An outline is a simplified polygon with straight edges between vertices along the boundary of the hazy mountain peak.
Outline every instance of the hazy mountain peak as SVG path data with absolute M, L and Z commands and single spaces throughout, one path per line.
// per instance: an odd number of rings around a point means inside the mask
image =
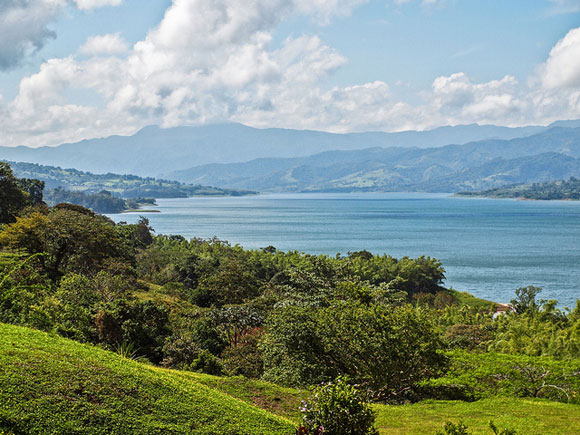
M 237 123 L 224 123 L 199 126 L 186 126 L 170 128 L 162 128 L 155 125 L 147 126 L 130 136 L 113 136 L 57 146 L 34 149 L 21 147 L 13 148 L 0 148 L 0 159 L 76 168 L 97 173 L 115 172 L 120 173 L 132 173 L 143 176 L 157 176 L 174 171 L 211 163 L 233 163 L 259 158 L 287 158 L 304 157 L 325 151 L 344 150 L 357 150 L 376 147 L 425 148 L 438 147 L 450 144 L 459 144 L 488 139 L 510 139 L 529 136 L 548 129 L 536 126 L 513 128 L 477 124 L 454 126 L 444 126 L 430 131 L 409 131 L 392 133 L 376 132 L 337 134 L 318 131 L 284 129 L 278 128 L 258 129 Z M 580 121 L 564 121 L 554 126 L 563 126 L 580 125 Z

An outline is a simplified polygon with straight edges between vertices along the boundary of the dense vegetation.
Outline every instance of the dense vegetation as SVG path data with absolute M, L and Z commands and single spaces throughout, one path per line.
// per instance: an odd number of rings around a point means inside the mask
M 81 206 L 61 204 L 51 208 L 34 200 L 34 192 L 5 169 L 3 183 L 8 186 L 0 237 L 0 322 L 31 327 L 102 348 L 161 367 L 225 376 L 236 376 L 273 382 L 281 386 L 304 388 L 346 376 L 372 401 L 396 404 L 432 399 L 474 401 L 498 397 L 546 399 L 573 404 L 580 404 L 580 303 L 572 310 L 558 308 L 555 301 L 538 300 L 540 289 L 531 286 L 517 290 L 509 312 L 497 316 L 495 304 L 477 301 L 443 287 L 445 272 L 440 261 L 427 257 L 397 259 L 362 251 L 330 256 L 278 251 L 272 246 L 250 251 L 218 239 L 204 240 L 154 234 L 144 217 L 136 224 L 118 224 Z M 33 381 L 6 393 L 26 409 L 30 398 L 50 416 L 66 405 L 42 399 L 46 396 L 68 397 L 70 390 L 52 392 L 58 385 L 47 383 L 42 388 Z M 4 371 L 0 371 L 0 382 L 34 364 L 38 357 L 21 366 L 8 353 Z M 25 431 L 40 424 L 39 419 L 21 420 L 4 410 L 10 429 Z M 144 392 L 121 382 L 116 390 L 121 397 L 139 401 Z M 102 391 L 89 390 L 86 396 L 113 403 Z M 113 415 L 71 423 L 95 426 Z M 65 363 L 60 381 L 71 376 Z M 181 411 L 168 406 L 167 413 Z M 247 426 L 250 433 L 261 433 Z
M 459 196 L 488 197 L 493 198 L 517 198 L 539 200 L 580 200 L 580 179 L 572 177 L 569 180 L 540 183 L 511 185 L 504 187 L 472 192 L 460 192 L 456 194 Z
M 0 432 L 26 435 L 51 433 L 102 434 L 179 434 L 244 435 L 250 433 L 269 435 L 286 435 L 293 432 L 293 423 L 256 408 L 171 371 L 156 369 L 101 350 L 24 328 L 0 324 Z
M 0 433 L 20 435 L 51 433 L 120 434 L 212 433 L 241 434 L 293 434 L 300 421 L 298 410 L 300 399 L 306 397 L 304 392 L 242 377 L 218 377 L 187 371 L 168 370 L 137 362 L 101 349 L 26 328 L 0 324 Z M 488 424 L 491 419 L 500 427 L 508 426 L 525 435 L 561 435 L 580 425 L 580 406 L 537 399 L 493 398 L 475 402 L 431 401 L 397 406 L 378 404 L 372 405 L 376 416 L 375 426 L 381 434 L 434 434 L 449 419 L 456 422 L 463 420 L 474 433 L 490 434 Z M 294 423 L 277 418 L 271 414 L 283 415 Z M 251 407 L 256 406 L 269 410 L 270 414 Z
M 78 191 L 73 192 L 65 190 L 61 188 L 58 188 L 45 191 L 44 200 L 48 205 L 53 206 L 62 203 L 69 203 L 82 206 L 99 213 L 118 213 L 135 207 L 130 206 L 129 201 L 113 196 L 109 191 L 104 190 L 100 192 L 91 194 Z M 135 205 L 139 206 L 138 199 L 132 201 Z
M 95 212 L 108 214 L 113 213 L 119 213 L 125 211 L 135 211 L 144 206 L 153 206 L 157 205 L 155 198 L 143 198 L 123 199 L 115 196 L 110 192 L 105 190 L 95 193 L 87 193 L 79 191 L 68 191 L 61 188 L 47 190 L 44 195 L 44 201 L 50 206 L 55 206 L 62 203 L 68 203 L 81 206 L 89 209 Z
M 132 175 L 122 175 L 109 173 L 105 174 L 95 174 L 74 169 L 65 169 L 58 167 L 19 162 L 11 162 L 14 174 L 18 177 L 42 180 L 45 184 L 47 189 L 61 188 L 70 191 L 94 194 L 104 190 L 122 198 L 131 199 L 144 197 L 167 198 L 183 198 L 193 196 L 236 196 L 256 193 L 245 190 L 223 189 L 208 186 L 184 184 L 176 181 L 162 180 L 149 177 L 145 178 Z

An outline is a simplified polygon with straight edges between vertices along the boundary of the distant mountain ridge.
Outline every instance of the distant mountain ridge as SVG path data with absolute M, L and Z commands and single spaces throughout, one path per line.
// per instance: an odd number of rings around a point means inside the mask
M 280 129 L 276 128 L 258 129 L 239 124 L 232 123 L 190 127 L 180 127 L 165 129 L 157 127 L 147 127 L 130 136 L 111 136 L 106 138 L 85 140 L 77 143 L 64 144 L 56 147 L 29 148 L 25 147 L 0 147 L 0 159 L 74 168 L 95 173 L 115 172 L 158 177 L 171 172 L 205 164 L 242 162 L 258 158 L 292 158 L 309 156 L 320 152 L 340 150 L 358 150 L 376 147 L 388 148 L 392 147 L 411 148 L 439 147 L 450 144 L 460 144 L 487 139 L 510 139 L 529 136 L 545 131 L 550 127 L 535 126 L 512 128 L 487 125 L 470 125 L 442 127 L 427 131 L 410 131 L 391 133 L 378 132 L 335 134 L 317 131 Z M 580 127 L 580 121 L 561 121 L 551 126 Z
M 555 127 L 541 133 L 527 137 L 508 140 L 487 140 L 435 148 L 370 148 L 362 150 L 325 152 L 306 157 L 287 159 L 257 159 L 244 163 L 204 165 L 167 174 L 168 178 L 190 183 L 206 183 L 210 180 L 217 185 L 230 188 L 242 188 L 263 191 L 344 191 L 409 190 L 450 192 L 491 188 L 507 184 L 547 181 L 580 175 L 580 128 Z

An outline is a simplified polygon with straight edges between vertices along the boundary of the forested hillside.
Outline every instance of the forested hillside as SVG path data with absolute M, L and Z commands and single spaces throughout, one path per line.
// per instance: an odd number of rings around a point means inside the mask
M 372 148 L 360 150 L 328 152 L 301 158 L 287 159 L 260 159 L 243 163 L 206 165 L 167 174 L 168 178 L 190 183 L 206 183 L 212 180 L 218 185 L 231 188 L 245 188 L 263 191 L 347 191 L 406 191 L 455 192 L 461 190 L 476 190 L 516 183 L 540 182 L 580 176 L 580 129 L 564 128 L 554 128 L 537 135 L 509 140 L 489 140 L 459 145 L 450 145 L 437 148 Z
M 144 178 L 133 175 L 122 175 L 109 173 L 103 174 L 95 174 L 74 169 L 64 169 L 60 167 L 46 166 L 36 164 L 19 162 L 9 162 L 16 177 L 36 179 L 44 181 L 46 189 L 54 189 L 60 187 L 66 190 L 93 194 L 105 190 L 119 197 L 129 199 L 148 197 L 161 198 L 170 198 L 196 196 L 234 196 L 255 193 L 244 190 L 228 189 L 223 189 L 209 186 L 184 184 L 180 182 L 158 179 L 150 177 Z
M 568 180 L 561 180 L 543 183 L 511 185 L 506 187 L 472 192 L 459 192 L 457 196 L 485 197 L 494 198 L 515 198 L 539 200 L 580 200 L 580 180 L 576 178 L 571 178 Z
M 34 198 L 36 181 L 19 179 L 3 164 L 0 215 L 0 322 L 50 332 L 53 338 L 24 329 L 0 325 L 0 430 L 15 435 L 25 433 L 174 433 L 210 433 L 239 434 L 292 433 L 287 422 L 205 389 L 186 373 L 201 373 L 224 377 L 224 382 L 206 380 L 206 385 L 227 389 L 244 400 L 291 417 L 303 435 L 324 426 L 308 419 L 318 397 L 315 393 L 294 415 L 286 403 L 277 405 L 263 390 L 277 391 L 278 402 L 295 403 L 298 394 L 282 387 L 305 389 L 343 384 L 346 409 L 364 411 L 367 424 L 375 419 L 380 428 L 393 428 L 386 405 L 416 404 L 419 411 L 425 399 L 452 400 L 476 421 L 479 409 L 503 403 L 515 426 L 530 433 L 555 433 L 567 424 L 548 410 L 561 409 L 535 400 L 567 403 L 576 423 L 580 394 L 580 301 L 574 309 L 558 309 L 557 302 L 540 300 L 541 289 L 531 286 L 517 289 L 509 307 L 499 305 L 445 288 L 445 266 L 432 257 L 399 258 L 362 251 L 333 256 L 278 251 L 274 246 L 251 250 L 216 239 L 187 239 L 174 235 L 155 235 L 144 217 L 136 224 L 116 223 L 81 206 L 63 204 L 50 208 Z M 533 419 L 545 411 L 546 429 L 542 432 L 517 418 L 524 411 Z M 321 404 L 333 418 L 346 418 L 331 399 Z M 100 348 L 93 348 L 55 339 L 55 335 Z M 439 428 L 451 414 L 440 409 Z M 257 380 L 271 382 L 279 387 L 258 386 Z M 150 369 L 124 360 L 138 359 Z M 139 425 L 128 427 L 124 415 Z M 160 368 L 181 370 L 166 375 Z M 367 401 L 378 404 L 374 408 L 362 407 Z M 102 351 L 117 352 L 123 360 Z M 525 397 L 535 402 L 516 401 Z
M 143 205 L 156 205 L 154 198 L 138 198 L 127 200 L 113 196 L 110 192 L 105 190 L 95 193 L 87 193 L 80 191 L 68 191 L 60 188 L 58 188 L 45 191 L 43 199 L 50 206 L 55 206 L 62 203 L 69 203 L 82 206 L 96 212 L 108 214 L 115 213 L 120 213 L 126 211 L 139 209 Z

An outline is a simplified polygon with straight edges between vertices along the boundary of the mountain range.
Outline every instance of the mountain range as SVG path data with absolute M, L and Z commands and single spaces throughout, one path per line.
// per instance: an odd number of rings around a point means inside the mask
M 398 190 L 449 191 L 485 189 L 512 183 L 546 181 L 580 175 L 579 162 L 580 120 L 555 122 L 549 126 L 507 127 L 471 125 L 442 127 L 427 131 L 409 131 L 394 133 L 375 132 L 340 134 L 304 130 L 258 129 L 234 123 L 172 128 L 147 127 L 131 136 L 114 136 L 51 147 L 30 148 L 24 147 L 0 147 L 0 160 L 17 161 L 72 168 L 95 173 L 118 173 L 177 180 L 185 183 L 264 191 L 387 191 Z
M 548 127 L 536 126 L 513 128 L 484 125 L 447 126 L 427 131 L 409 131 L 393 133 L 376 132 L 341 134 L 335 134 L 317 131 L 278 129 L 257 129 L 236 123 L 162 129 L 154 126 L 144 128 L 131 136 L 113 136 L 50 147 L 31 148 L 23 147 L 0 147 L 0 159 L 71 168 L 98 173 L 116 173 L 158 177 L 172 172 L 206 164 L 243 162 L 258 158 L 287 158 L 304 157 L 327 151 L 356 150 L 376 147 L 427 148 L 490 139 L 510 139 L 528 136 L 545 131 L 552 127 L 580 127 L 580 121 L 561 121 Z
M 397 190 L 451 192 L 459 190 L 474 190 L 495 187 L 507 184 L 546 181 L 580 175 L 580 128 L 554 127 L 541 133 L 527 137 L 508 140 L 487 140 L 433 148 L 370 148 L 361 150 L 324 152 L 312 156 L 288 159 L 256 159 L 245 163 L 204 165 L 167 174 L 168 178 L 196 184 L 212 183 L 223 187 L 270 191 L 393 191 Z

